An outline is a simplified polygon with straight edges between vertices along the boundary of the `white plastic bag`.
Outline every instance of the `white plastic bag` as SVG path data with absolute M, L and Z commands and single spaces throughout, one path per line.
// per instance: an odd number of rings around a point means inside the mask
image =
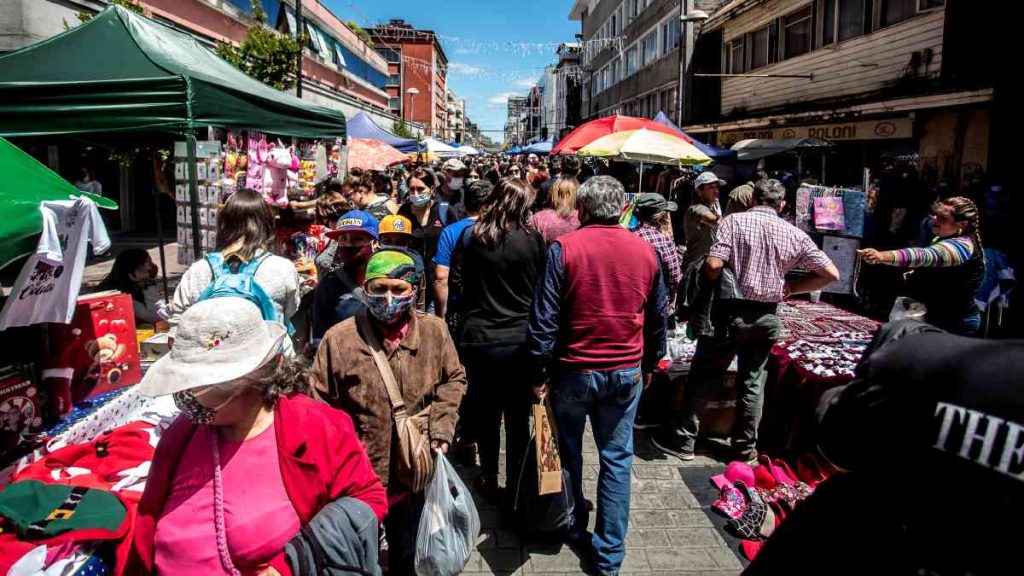
M 907 297 L 897 297 L 890 312 L 889 321 L 891 322 L 908 319 L 924 321 L 927 310 L 924 304 Z
M 462 572 L 475 546 L 480 530 L 480 520 L 471 494 L 443 454 L 437 452 L 434 475 L 425 491 L 425 502 L 417 533 L 415 561 L 415 571 L 418 576 L 454 576 Z

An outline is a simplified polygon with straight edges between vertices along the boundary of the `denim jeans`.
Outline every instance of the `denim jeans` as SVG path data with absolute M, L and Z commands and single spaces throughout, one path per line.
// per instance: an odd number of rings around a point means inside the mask
M 775 306 L 737 301 L 725 320 L 720 334 L 715 337 L 700 337 L 684 390 L 684 403 L 677 425 L 687 451 L 693 451 L 699 431 L 699 418 L 705 409 L 711 388 L 720 384 L 733 358 L 738 356 L 736 421 L 732 437 L 732 447 L 742 451 L 750 451 L 756 447 L 757 431 L 762 413 L 764 389 L 767 378 L 766 365 L 771 351 L 781 332 L 781 322 L 775 314 Z
M 552 403 L 558 431 L 561 461 L 570 474 L 575 506 L 575 532 L 586 531 L 588 516 L 582 489 L 583 458 L 582 445 L 586 419 L 589 414 L 600 461 L 596 509 L 597 519 L 592 541 L 597 567 L 607 573 L 617 573 L 625 557 L 625 540 L 629 516 L 631 492 L 631 466 L 633 454 L 633 425 L 642 387 L 642 371 L 637 367 L 600 372 L 594 371 L 560 371 L 551 386 Z

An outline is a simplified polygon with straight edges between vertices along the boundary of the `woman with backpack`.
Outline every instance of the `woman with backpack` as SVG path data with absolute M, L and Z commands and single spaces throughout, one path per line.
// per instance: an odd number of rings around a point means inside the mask
M 413 240 L 410 248 L 422 257 L 423 263 L 431 262 L 437 253 L 440 237 L 444 227 L 458 220 L 458 216 L 450 205 L 439 200 L 436 196 L 438 182 L 434 173 L 424 168 L 418 168 L 408 176 L 408 195 L 406 203 L 401 206 L 397 214 L 411 220 Z M 433 312 L 436 307 L 436 297 L 432 267 L 428 267 L 426 282 L 428 311 Z
M 230 197 L 217 217 L 216 250 L 190 266 L 183 275 L 171 303 L 171 337 L 174 338 L 179 317 L 195 303 L 216 296 L 235 296 L 248 299 L 260 308 L 265 318 L 289 326 L 289 320 L 297 309 L 300 301 L 299 278 L 294 265 L 290 260 L 271 254 L 267 249 L 275 234 L 273 214 L 258 191 L 243 188 Z M 290 338 L 285 341 L 286 354 L 294 354 Z

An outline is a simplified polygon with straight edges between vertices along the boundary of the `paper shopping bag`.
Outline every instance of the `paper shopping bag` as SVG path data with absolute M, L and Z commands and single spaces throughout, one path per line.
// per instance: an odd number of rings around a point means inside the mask
M 538 478 L 538 495 L 546 495 L 562 492 L 562 469 L 558 450 L 555 423 L 549 402 L 546 397 L 542 403 L 533 405 L 533 414 L 535 426 L 536 463 Z

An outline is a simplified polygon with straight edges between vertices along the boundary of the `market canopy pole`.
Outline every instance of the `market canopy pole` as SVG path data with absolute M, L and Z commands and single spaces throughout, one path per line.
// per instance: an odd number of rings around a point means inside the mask
M 190 201 L 190 209 L 192 217 L 192 228 L 193 248 L 194 256 L 197 261 L 203 258 L 203 244 L 200 238 L 200 226 L 197 169 L 196 150 L 197 142 L 194 130 L 185 131 L 187 160 L 188 178 Z

